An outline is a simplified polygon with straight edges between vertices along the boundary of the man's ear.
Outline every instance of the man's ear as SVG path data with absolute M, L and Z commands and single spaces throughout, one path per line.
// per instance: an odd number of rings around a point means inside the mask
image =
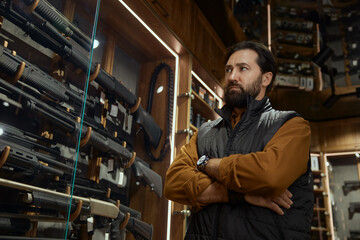
M 264 73 L 262 79 L 262 85 L 265 87 L 267 87 L 271 82 L 273 75 L 273 73 L 271 72 L 266 72 L 268 73 Z

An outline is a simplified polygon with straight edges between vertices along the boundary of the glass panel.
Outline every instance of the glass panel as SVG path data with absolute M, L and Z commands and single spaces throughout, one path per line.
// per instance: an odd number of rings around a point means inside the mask
M 42 239 L 63 239 L 80 236 L 76 230 L 77 225 L 68 224 L 78 217 L 78 211 L 83 216 L 89 215 L 93 210 L 90 206 L 90 199 L 73 195 L 75 175 L 84 174 L 84 170 L 76 165 L 76 161 L 80 155 L 83 164 L 91 146 L 82 147 L 80 153 L 78 146 L 83 144 L 90 130 L 87 125 L 82 126 L 83 112 L 90 116 L 96 101 L 89 96 L 86 104 L 87 108 L 83 111 L 84 100 L 87 93 L 88 71 L 91 54 L 91 38 L 94 25 L 97 21 L 96 8 L 88 8 L 84 5 L 80 6 L 87 9 L 86 29 L 80 29 L 70 20 L 80 8 L 76 1 L 44 0 L 22 0 L 18 1 L 1 1 L 0 6 L 0 14 L 3 18 L 0 33 L 0 40 L 4 43 L 0 50 L 0 160 L 0 193 L 1 197 L 0 208 L 1 229 L 0 238 L 5 240 L 7 236 L 18 236 L 17 240 L 35 236 Z M 95 7 L 97 2 L 92 0 Z M 89 139 L 93 138 L 93 132 Z
M 360 190 L 359 192 L 360 185 L 358 169 L 359 160 L 354 153 L 345 153 L 327 157 L 329 164 L 328 168 L 329 172 L 330 187 L 332 200 L 333 218 L 335 233 L 338 239 L 356 239 L 355 235 L 359 233 L 360 229 L 360 218 L 359 209 Z

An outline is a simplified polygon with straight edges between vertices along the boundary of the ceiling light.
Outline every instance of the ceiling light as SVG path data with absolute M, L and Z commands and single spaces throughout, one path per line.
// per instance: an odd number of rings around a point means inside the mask
M 2 130 L 4 129 L 0 128 L 0 137 L 2 135 L 4 131 Z
M 356 151 L 355 156 L 358 158 L 360 158 L 360 154 L 357 152 Z
M 4 101 L 3 104 L 4 107 L 9 107 L 10 105 L 8 102 Z

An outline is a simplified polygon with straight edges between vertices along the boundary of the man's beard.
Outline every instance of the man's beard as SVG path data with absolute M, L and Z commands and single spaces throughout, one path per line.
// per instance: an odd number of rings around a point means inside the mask
M 261 88 L 262 78 L 262 74 L 260 74 L 260 75 L 252 84 L 247 87 L 249 88 L 245 90 L 238 82 L 234 81 L 229 81 L 227 85 L 225 87 L 225 100 L 226 104 L 232 108 L 243 108 L 247 106 L 247 98 L 249 95 L 255 98 L 259 95 Z M 232 90 L 229 88 L 234 87 L 234 86 L 238 88 L 237 90 Z

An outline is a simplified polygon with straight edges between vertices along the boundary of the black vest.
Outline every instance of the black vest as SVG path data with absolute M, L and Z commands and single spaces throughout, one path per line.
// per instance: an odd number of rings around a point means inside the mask
M 192 215 L 189 227 L 185 239 L 190 240 L 246 240 L 269 239 L 279 240 L 280 239 L 288 240 L 293 239 L 310 239 L 310 229 L 314 203 L 312 175 L 308 164 L 308 169 L 306 173 L 299 177 L 288 189 L 293 195 L 292 199 L 294 203 L 289 210 L 283 209 L 286 215 L 280 216 L 268 209 L 251 205 L 245 202 L 239 203 L 229 203 L 213 204 Z M 260 101 L 255 100 L 249 96 L 247 110 L 244 115 L 233 130 L 230 121 L 231 109 L 224 107 L 216 112 L 223 118 L 203 124 L 199 129 L 197 143 L 199 157 L 205 154 L 215 158 L 220 158 L 234 154 L 246 154 L 251 152 L 262 151 L 268 142 L 282 125 L 288 120 L 299 115 L 292 111 L 278 111 L 273 109 L 267 97 Z

